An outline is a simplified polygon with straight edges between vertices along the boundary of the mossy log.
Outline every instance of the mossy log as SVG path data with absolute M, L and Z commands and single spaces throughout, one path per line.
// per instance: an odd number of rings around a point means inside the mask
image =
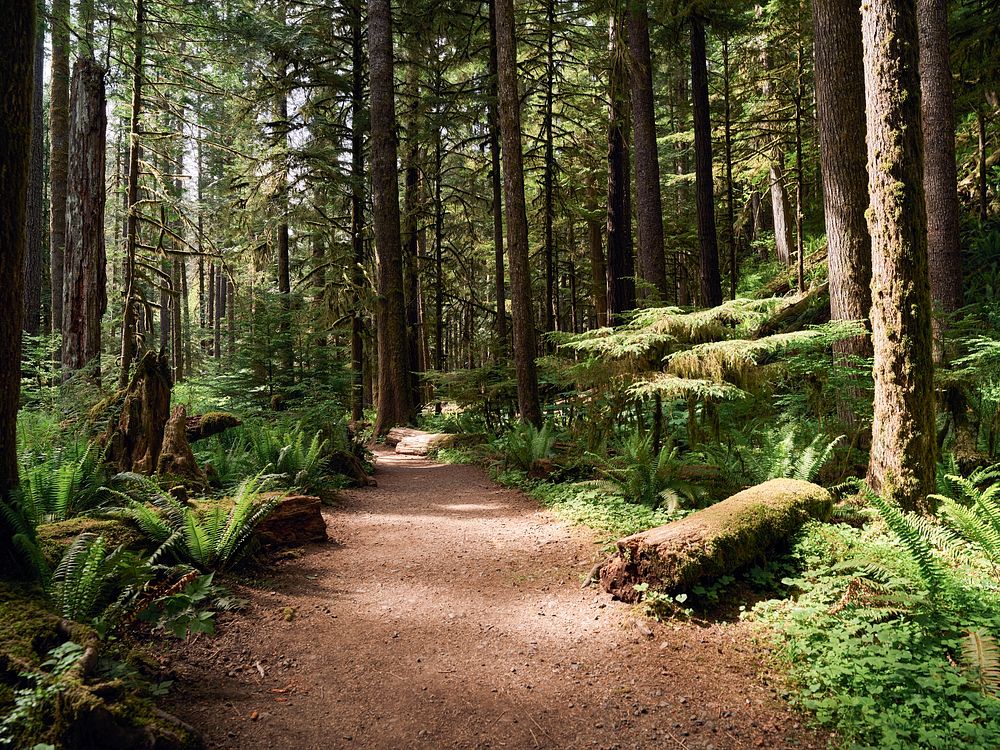
M 811 483 L 789 479 L 776 479 L 745 490 L 721 502 L 674 522 L 621 539 L 617 543 L 617 552 L 606 561 L 600 572 L 600 583 L 605 590 L 626 602 L 637 602 L 641 597 L 635 586 L 644 582 L 653 590 L 669 592 L 685 590 L 698 583 L 737 571 L 787 543 L 788 539 L 810 518 L 826 519 L 832 508 L 832 499 L 825 489 Z
M 421 433 L 405 437 L 396 444 L 395 450 L 397 454 L 423 456 L 429 455 L 441 449 L 475 445 L 485 441 L 485 436 L 477 434 L 427 433 Z
M 242 424 L 241 420 L 233 414 L 222 412 L 208 412 L 204 414 L 187 417 L 186 424 L 186 433 L 188 442 L 190 443 L 210 437 Z

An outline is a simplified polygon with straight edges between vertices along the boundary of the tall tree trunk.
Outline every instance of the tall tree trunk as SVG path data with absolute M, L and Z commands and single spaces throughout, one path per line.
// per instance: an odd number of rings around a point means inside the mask
M 133 64 L 131 112 L 129 130 L 130 145 L 129 149 L 127 194 L 128 206 L 126 230 L 126 256 L 124 266 L 124 287 L 123 329 L 118 387 L 122 389 L 127 386 L 131 366 L 136 354 L 136 316 L 135 309 L 137 293 L 135 274 L 135 266 L 138 237 L 138 219 L 140 143 L 140 121 L 142 106 L 143 56 L 145 17 L 144 0 L 136 0 L 135 30 L 133 36 Z
M 636 295 L 631 216 L 631 202 L 630 159 L 627 139 L 629 112 L 627 68 L 623 35 L 624 25 L 619 5 L 612 14 L 609 24 L 609 49 L 612 60 L 609 97 L 608 153 L 608 217 L 607 221 L 608 239 L 607 260 L 609 313 L 613 324 L 623 323 L 623 313 L 635 309 Z
M 279 328 L 281 343 L 282 364 L 287 378 L 292 378 L 294 365 L 291 324 L 291 295 L 289 253 L 288 135 L 289 131 L 288 116 L 287 61 L 283 53 L 278 53 L 274 61 L 277 77 L 277 93 L 275 99 L 275 133 L 279 164 L 277 169 L 278 189 L 277 199 L 280 218 L 276 228 L 277 285 L 282 308 L 282 318 Z M 286 23 L 287 0 L 279 0 L 277 6 L 278 21 L 284 27 Z
M 508 351 L 508 333 L 504 265 L 502 187 L 499 114 L 498 108 L 495 0 L 488 0 L 490 33 L 488 120 L 491 163 L 492 211 L 494 252 L 495 260 L 496 330 L 501 356 Z
M 418 140 L 419 116 L 418 107 L 420 99 L 418 46 L 415 42 L 411 45 L 406 84 L 411 103 L 405 125 L 407 137 L 405 163 L 405 182 L 403 230 L 404 280 L 406 306 L 405 311 L 408 370 L 410 374 L 411 401 L 419 411 L 421 404 L 420 378 L 419 297 L 418 222 L 421 207 L 421 194 Z
M 378 414 L 374 430 L 377 435 L 385 434 L 391 427 L 410 422 L 414 416 L 408 364 L 403 282 L 403 263 L 400 236 L 400 215 L 397 176 L 397 145 L 394 132 L 396 125 L 394 98 L 393 53 L 390 0 L 369 0 L 369 48 L 372 148 L 373 222 L 378 268 L 377 334 L 378 338 Z
M 62 331 L 63 278 L 66 222 L 66 184 L 68 164 L 68 110 L 69 104 L 70 0 L 52 0 L 51 15 L 51 42 L 52 46 L 49 123 L 50 131 L 50 252 L 51 326 L 54 334 Z
M 31 160 L 27 206 L 27 244 L 24 268 L 24 331 L 32 336 L 39 333 L 41 306 L 42 258 L 44 233 L 43 225 L 44 131 L 43 102 L 43 84 L 45 49 L 45 36 L 44 25 L 40 18 L 37 25 L 34 58 L 34 84 L 32 106 L 32 127 Z
M 608 311 L 608 296 L 607 276 L 603 243 L 603 228 L 602 223 L 597 217 L 600 209 L 597 200 L 597 187 L 592 181 L 588 186 L 588 215 L 587 220 L 592 278 L 592 293 L 595 316 L 597 320 L 597 327 L 609 326 Z
M 638 249 L 637 256 L 639 277 L 644 283 L 640 289 L 640 297 L 647 300 L 666 301 L 667 295 L 661 193 L 652 80 L 652 69 L 646 0 L 630 0 L 628 8 L 628 46 L 631 54 L 630 74 L 636 193 L 636 206 Z
M 170 328 L 171 336 L 171 346 L 173 377 L 174 382 L 181 382 L 184 378 L 183 349 L 181 267 L 183 256 L 175 254 L 169 258 L 171 281 L 171 295 L 170 302 L 171 324 Z
M 908 510 L 930 511 L 934 503 L 928 496 L 934 489 L 936 448 L 931 323 L 931 297 L 928 271 L 920 116 L 920 81 L 918 67 L 916 0 L 867 0 L 862 7 L 870 203 L 868 219 L 872 245 L 872 314 L 875 398 L 868 480 L 873 489 Z
M 554 223 L 555 164 L 553 122 L 555 65 L 554 52 L 555 0 L 546 0 L 546 36 L 545 51 L 546 57 L 545 96 L 542 128 L 544 136 L 544 168 L 543 175 L 545 295 L 542 320 L 545 333 L 555 330 L 558 318 L 556 310 L 555 289 L 557 272 L 555 258 L 554 235 L 553 227 Z M 549 346 L 548 339 L 544 340 L 545 347 Z
M 363 373 L 365 361 L 363 331 L 363 293 L 366 283 L 364 271 L 365 196 L 364 140 L 365 103 L 364 98 L 364 51 L 362 21 L 362 0 L 348 0 L 351 35 L 352 65 L 351 122 L 351 212 L 352 276 L 355 298 L 351 321 L 352 419 L 356 423 L 362 420 L 365 401 Z
M 728 32 L 723 39 L 723 83 L 724 105 L 724 139 L 726 186 L 727 224 L 727 241 L 729 254 L 730 298 L 735 299 L 737 294 L 738 272 L 738 263 L 735 216 L 733 170 L 732 135 L 732 119 L 730 85 L 731 76 L 729 38 Z M 657 393 L 657 399 L 661 398 Z
M 0 498 L 6 501 L 18 482 L 17 438 L 17 416 L 20 398 L 24 259 L 26 248 L 26 209 L 29 180 L 32 135 L 33 63 L 36 40 L 36 3 L 32 0 L 12 0 L 7 6 L 8 14 L 0 28 L 0 47 L 4 52 L 4 64 L 0 66 L 0 208 L 0 289 L 4 289 L 5 301 L 0 307 L 0 349 L 4 352 L 5 364 L 0 370 Z M 23 565 L 12 539 L 14 531 L 4 517 L 0 514 L 0 577 L 7 578 L 23 573 Z
M 947 0 L 917 0 L 921 101 L 921 121 L 924 156 L 924 184 L 927 219 L 928 256 L 932 299 L 946 313 L 953 312 L 963 305 L 963 279 L 960 237 L 952 79 L 949 58 Z
M 522 158 L 522 141 L 513 0 L 496 0 L 498 92 L 503 165 L 504 196 L 507 222 L 508 257 L 510 266 L 514 363 L 517 377 L 518 404 L 522 420 L 540 427 L 542 420 L 535 363 L 535 326 L 532 309 L 527 226 Z
M 791 202 L 785 185 L 784 156 L 780 150 L 776 150 L 769 171 L 770 191 L 776 255 L 777 259 L 786 266 L 791 264 L 793 254 L 792 249 L 794 245 L 794 222 L 792 218 Z
M 77 58 L 72 78 L 70 106 L 69 153 L 66 211 L 67 222 L 63 288 L 62 359 L 64 376 L 88 366 L 90 378 L 100 383 L 101 321 L 107 306 L 107 292 L 104 214 L 105 210 L 106 100 L 103 69 L 88 55 Z
M 827 234 L 831 315 L 832 320 L 867 320 L 871 309 L 871 245 L 865 213 L 868 203 L 864 75 L 860 9 L 860 0 L 813 0 L 812 8 L 814 32 L 815 81 L 825 224 Z M 838 342 L 834 348 L 839 354 L 864 357 L 871 356 L 871 340 L 866 335 Z M 840 414 L 852 423 L 855 415 L 842 407 Z
M 700 258 L 701 302 L 705 307 L 713 307 L 722 303 L 722 294 L 715 217 L 711 130 L 707 66 L 706 37 L 703 21 L 694 14 L 691 18 L 691 46 L 692 86 L 696 172 L 696 196 Z

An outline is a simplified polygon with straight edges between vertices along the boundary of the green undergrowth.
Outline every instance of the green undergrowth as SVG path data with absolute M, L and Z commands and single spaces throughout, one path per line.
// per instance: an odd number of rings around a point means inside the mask
M 1000 592 L 990 570 L 975 556 L 947 559 L 943 552 L 934 552 L 933 558 L 908 553 L 906 543 L 879 521 L 859 529 L 843 524 L 810 523 L 800 533 L 788 558 L 803 572 L 783 581 L 796 595 L 757 604 L 750 617 L 765 626 L 785 664 L 794 687 L 793 701 L 814 714 L 819 722 L 836 730 L 849 748 L 941 748 L 965 750 L 1000 747 L 1000 701 L 996 696 L 996 641 L 988 634 L 1000 632 Z M 929 559 L 941 582 L 939 590 L 930 591 L 921 570 Z
M 587 482 L 577 483 L 554 483 L 532 479 L 524 472 L 512 469 L 494 471 L 494 478 L 502 485 L 523 490 L 561 518 L 575 524 L 585 525 L 608 536 L 609 543 L 615 539 L 658 526 L 683 516 L 684 512 L 670 512 L 662 508 L 656 509 L 627 501 L 622 497 L 610 494 L 607 489 Z

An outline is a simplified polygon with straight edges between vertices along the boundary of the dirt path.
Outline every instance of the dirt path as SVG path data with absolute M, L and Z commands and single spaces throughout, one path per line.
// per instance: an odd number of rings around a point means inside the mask
M 811 731 L 779 699 L 744 625 L 657 625 L 638 618 L 634 610 L 579 584 L 600 552 L 590 532 L 560 523 L 519 492 L 500 488 L 476 468 L 385 454 L 379 456 L 376 488 L 346 492 L 344 506 L 326 512 L 332 544 L 310 547 L 298 558 L 279 563 L 264 586 L 237 591 L 251 601 L 249 609 L 223 620 L 219 635 L 176 650 L 173 668 L 177 679 L 168 708 L 203 731 L 211 747 L 305 750 L 339 748 L 698 748 L 825 748 L 825 736 Z

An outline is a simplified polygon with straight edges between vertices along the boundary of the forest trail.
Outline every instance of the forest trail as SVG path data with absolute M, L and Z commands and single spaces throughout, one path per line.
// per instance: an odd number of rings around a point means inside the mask
M 338 748 L 596 748 L 624 750 L 635 748 L 823 748 L 828 735 L 811 731 L 777 696 L 781 685 L 769 675 L 745 625 L 658 625 L 639 617 L 635 610 L 579 583 L 600 554 L 592 532 L 560 522 L 522 493 L 497 486 L 479 469 L 381 452 L 376 473 L 378 487 L 344 492 L 342 505 L 325 511 L 332 544 L 307 547 L 301 556 L 279 563 L 263 585 L 235 589 L 251 601 L 246 610 L 223 619 L 218 637 L 172 648 L 175 680 L 167 708 L 203 731 L 211 748 L 307 750 Z

